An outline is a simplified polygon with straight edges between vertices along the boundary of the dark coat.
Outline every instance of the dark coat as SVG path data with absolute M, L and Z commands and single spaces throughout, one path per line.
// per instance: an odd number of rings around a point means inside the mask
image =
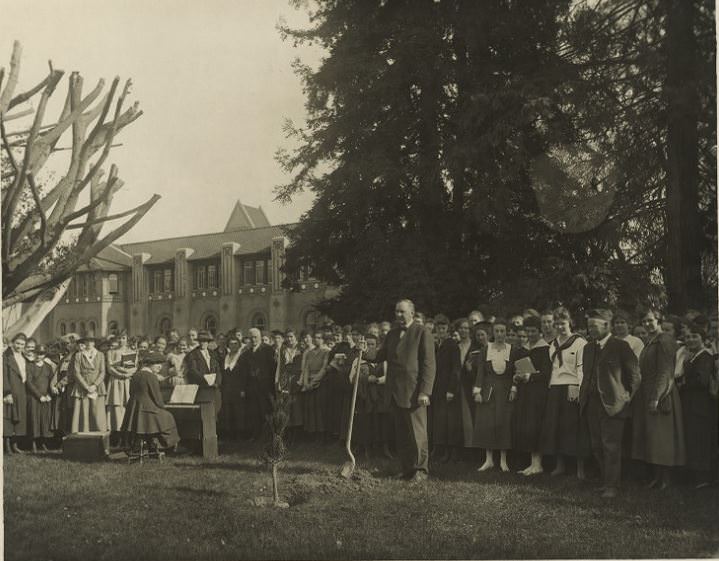
M 41 402 L 40 397 L 50 396 L 50 386 L 54 373 L 53 366 L 44 361 L 42 364 L 32 363 L 27 363 L 27 376 L 28 410 L 29 434 L 36 439 L 42 437 L 47 438 L 54 436 L 51 425 L 52 417 L 52 402 Z
M 14 356 L 13 349 L 9 347 L 3 354 L 3 397 L 9 395 L 13 395 L 13 405 L 5 404 L 3 408 L 4 412 L 4 427 L 3 436 L 25 436 L 27 433 L 27 396 L 25 383 L 23 382 L 20 368 Z
M 399 407 L 404 408 L 412 408 L 418 405 L 418 397 L 420 393 L 431 396 L 436 372 L 435 345 L 431 332 L 425 327 L 413 322 L 406 330 L 403 336 L 400 328 L 393 328 L 388 334 L 385 341 L 376 358 L 376 362 L 388 361 L 387 380 L 392 396 Z
M 147 368 L 141 368 L 132 377 L 130 383 L 130 395 L 122 425 L 121 430 L 138 436 L 154 436 L 160 439 L 163 447 L 173 447 L 179 440 L 176 424 L 173 415 L 165 409 L 163 400 L 160 390 L 159 382 L 155 374 Z
M 209 368 L 199 346 L 187 353 L 184 360 L 185 368 L 185 375 L 189 384 L 197 384 L 203 394 L 210 395 L 215 406 L 215 413 L 218 414 L 221 407 L 221 400 L 220 387 L 222 384 L 223 366 L 218 359 L 216 354 L 208 350 L 210 359 L 210 363 Z M 216 374 L 216 378 L 214 386 L 210 387 L 204 376 L 212 373 Z M 203 388 L 212 388 L 209 390 L 203 390 Z
M 583 347 L 583 369 L 584 373 L 579 395 L 580 413 L 584 413 L 591 391 L 590 385 L 592 377 L 592 369 L 596 367 L 596 381 L 601 400 L 605 410 L 609 416 L 629 416 L 631 411 L 629 404 L 637 391 L 641 381 L 638 360 L 626 341 L 610 336 L 604 347 L 600 349 L 597 344 L 591 342 Z

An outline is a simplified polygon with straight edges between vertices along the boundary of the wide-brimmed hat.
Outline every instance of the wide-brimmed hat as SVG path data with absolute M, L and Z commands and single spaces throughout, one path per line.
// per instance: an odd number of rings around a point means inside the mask
M 205 330 L 198 331 L 197 340 L 200 342 L 206 341 L 210 341 L 215 340 L 213 336 L 210 332 Z
M 88 335 L 90 336 L 85 336 L 80 338 L 78 341 L 78 343 L 86 343 L 90 341 L 97 343 L 97 338 L 94 336 Z
M 164 363 L 168 358 L 162 353 L 158 351 L 149 351 L 144 354 L 141 358 L 142 363 L 151 365 Z

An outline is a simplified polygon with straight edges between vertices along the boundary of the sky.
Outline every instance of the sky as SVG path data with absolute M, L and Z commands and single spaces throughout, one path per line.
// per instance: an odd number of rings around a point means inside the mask
M 46 77 L 48 60 L 67 73 L 47 110 L 45 123 L 55 122 L 64 100 L 69 72 L 77 69 L 83 77 L 85 94 L 103 77 L 108 85 L 115 76 L 134 81 L 128 102 L 138 101 L 144 114 L 115 137 L 122 146 L 113 148 L 107 163 L 116 163 L 125 185 L 112 202 L 112 214 L 138 205 L 157 192 L 162 198 L 120 242 L 222 231 L 237 199 L 250 206 L 262 206 L 272 224 L 295 222 L 312 203 L 311 194 L 302 194 L 287 206 L 274 201 L 274 187 L 290 180 L 273 158 L 278 147 L 292 148 L 281 129 L 286 118 L 300 125 L 305 117 L 302 85 L 290 66 L 295 57 L 314 65 L 322 58 L 318 49 L 307 47 L 295 48 L 291 42 L 284 42 L 275 26 L 283 19 L 293 27 L 307 27 L 307 13 L 296 10 L 285 0 L 0 0 L 0 65 L 8 67 L 13 40 L 19 40 L 24 48 L 17 92 L 24 91 Z M 52 157 L 45 168 L 62 172 L 66 151 Z M 69 138 L 59 143 L 69 147 Z

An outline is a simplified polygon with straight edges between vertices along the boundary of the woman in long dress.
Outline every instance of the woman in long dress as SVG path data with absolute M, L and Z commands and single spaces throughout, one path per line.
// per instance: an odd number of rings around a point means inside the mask
M 516 403 L 514 407 L 513 432 L 513 451 L 528 453 L 532 456 L 530 465 L 519 473 L 526 475 L 535 475 L 543 472 L 539 443 L 545 411 L 549 380 L 551 375 L 552 367 L 549 354 L 549 346 L 541 334 L 541 321 L 539 317 L 529 316 L 523 324 L 527 334 L 529 349 L 521 353 L 531 360 L 535 372 L 522 374 L 516 373 L 514 379 L 518 390 Z
M 46 359 L 46 347 L 40 344 L 35 351 L 35 360 L 27 362 L 27 372 L 28 410 L 29 433 L 32 438 L 32 451 L 36 454 L 39 444 L 43 451 L 47 451 L 46 442 L 54 436 L 51 425 L 52 415 L 52 400 L 50 387 L 54 374 L 54 368 Z
M 540 441 L 540 450 L 542 454 L 556 456 L 556 464 L 552 475 L 560 475 L 566 472 L 565 457 L 577 457 L 577 478 L 584 479 L 584 457 L 589 454 L 589 446 L 580 446 L 580 418 L 578 396 L 582 378 L 582 355 L 586 340 L 577 333 L 573 333 L 571 316 L 566 308 L 560 307 L 554 311 L 554 325 L 556 337 L 550 344 L 550 356 L 552 367 Z
M 717 374 L 713 356 L 704 343 L 705 333 L 703 328 L 695 325 L 690 325 L 684 337 L 688 355 L 682 366 L 682 372 L 680 393 L 682 405 L 686 450 L 686 465 L 693 473 L 697 488 L 707 487 L 711 479 L 711 473 L 715 472 L 719 453 L 718 438 L 718 419 L 719 409 L 716 396 L 710 392 L 710 385 Z
M 87 337 L 80 340 L 81 350 L 75 354 L 73 367 L 74 387 L 71 396 L 73 400 L 73 413 L 71 427 L 71 433 L 99 431 L 103 432 L 107 430 L 107 416 L 105 402 L 106 391 L 105 382 L 106 367 L 104 355 L 95 348 L 95 337 Z
M 654 466 L 654 477 L 648 486 L 653 487 L 667 488 L 671 482 L 670 467 L 684 465 L 686 460 L 682 405 L 677 387 L 674 379 L 677 344 L 673 336 L 663 333 L 659 323 L 662 317 L 656 310 L 648 310 L 642 318 L 642 323 L 647 331 L 649 338 L 640 356 L 639 362 L 642 381 L 633 401 L 633 431 L 632 458 Z
M 107 388 L 106 404 L 108 429 L 114 433 L 119 433 L 124 418 L 126 405 L 129 399 L 130 379 L 137 368 L 137 352 L 129 348 L 127 334 L 123 332 L 118 339 L 119 344 L 117 348 L 111 348 L 107 354 Z
M 457 398 L 459 402 L 463 448 L 467 450 L 475 448 L 473 439 L 475 406 L 472 395 L 472 390 L 475 381 L 474 358 L 481 350 L 481 343 L 473 339 L 469 319 L 456 320 L 455 329 L 459 337 L 458 345 L 460 356 L 460 363 L 462 367 L 460 375 L 459 394 Z M 479 335 L 478 330 L 474 330 L 475 336 Z
M 247 433 L 245 418 L 245 383 L 244 370 L 242 366 L 242 352 L 240 340 L 234 335 L 230 335 L 227 340 L 228 346 L 228 351 L 224 358 L 223 385 L 221 389 L 222 408 L 221 421 L 223 432 L 231 438 L 236 438 Z
M 300 396 L 301 386 L 302 355 L 296 335 L 292 329 L 288 329 L 285 333 L 284 341 L 279 350 L 278 363 L 278 390 L 290 394 L 290 406 L 288 427 L 297 429 L 302 427 L 303 423 L 302 408 Z M 303 340 L 305 335 L 310 335 L 303 333 Z
M 517 358 L 517 350 L 506 342 L 507 322 L 499 318 L 494 321 L 493 330 L 494 341 L 489 343 L 486 349 L 482 350 L 476 363 L 476 374 L 475 383 L 472 391 L 476 405 L 474 432 L 474 445 L 486 450 L 485 462 L 477 471 L 486 471 L 494 467 L 494 450 L 500 450 L 500 469 L 504 472 L 508 472 L 507 453 L 512 446 L 512 421 L 513 403 L 516 399 L 517 389 L 513 381 L 514 371 L 514 362 Z
M 313 336 L 305 338 L 306 348 L 302 357 L 301 370 L 303 419 L 305 432 L 312 434 L 323 434 L 327 429 L 325 414 L 325 408 L 327 387 L 325 378 L 328 362 L 329 350 L 325 345 L 322 333 L 318 331 Z

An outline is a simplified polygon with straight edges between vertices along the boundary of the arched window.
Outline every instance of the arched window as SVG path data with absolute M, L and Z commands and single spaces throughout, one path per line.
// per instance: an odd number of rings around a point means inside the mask
M 118 333 L 118 325 L 116 321 L 110 321 L 108 324 L 108 335 L 117 335 Z
M 321 315 L 319 311 L 313 310 L 309 310 L 304 314 L 303 323 L 304 328 L 308 330 L 316 330 L 320 325 L 321 319 Z
M 262 312 L 256 312 L 252 317 L 251 323 L 251 327 L 257 328 L 261 331 L 265 330 L 267 326 L 267 322 L 265 316 Z
M 85 322 L 80 322 L 79 327 L 80 331 L 79 333 L 81 337 L 83 337 L 87 336 L 87 334 Z
M 70 325 L 70 332 L 73 333 L 77 333 L 77 329 L 76 324 L 75 322 L 71 322 Z
M 60 336 L 63 336 L 67 334 L 67 327 L 65 323 L 66 322 L 60 322 L 59 327 L 59 332 Z
M 171 321 L 169 317 L 165 317 L 160 320 L 159 326 L 159 330 L 160 334 L 166 337 L 168 336 L 172 328 Z
M 97 335 L 96 330 L 96 325 L 95 321 L 89 321 L 88 324 L 88 335 L 92 336 L 96 336 Z
M 215 317 L 211 315 L 209 315 L 205 318 L 203 326 L 205 330 L 209 332 L 214 336 L 217 331 L 217 321 Z

